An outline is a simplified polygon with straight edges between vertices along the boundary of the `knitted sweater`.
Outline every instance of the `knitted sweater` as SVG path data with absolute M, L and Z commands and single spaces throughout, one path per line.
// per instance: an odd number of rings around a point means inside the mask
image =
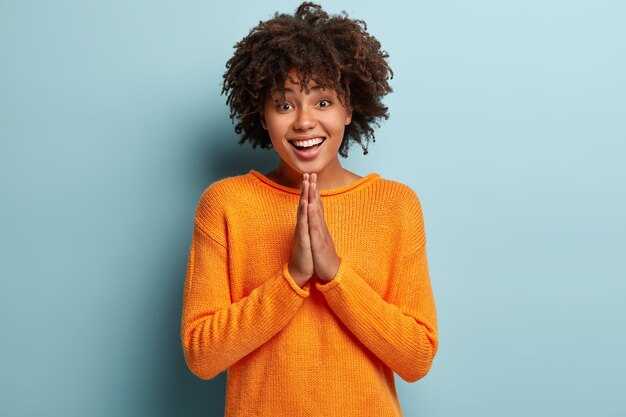
M 302 288 L 295 283 L 288 270 L 300 191 L 280 185 L 252 169 L 248 174 L 225 178 L 213 183 L 203 192 L 196 209 L 184 290 L 181 335 L 187 365 L 194 374 L 203 379 L 211 379 L 227 369 L 225 417 L 269 416 L 274 417 L 307 416 L 385 417 L 402 415 L 394 380 L 394 372 L 407 382 L 417 381 L 429 371 L 438 346 L 436 310 L 429 277 L 422 212 L 417 194 L 407 186 L 371 173 L 346 186 L 320 192 L 326 222 L 341 262 L 334 280 L 324 284 L 314 276 Z

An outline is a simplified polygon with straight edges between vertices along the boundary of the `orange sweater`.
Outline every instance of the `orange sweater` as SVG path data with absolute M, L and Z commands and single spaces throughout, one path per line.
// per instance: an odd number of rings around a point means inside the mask
M 252 169 L 248 174 L 225 178 L 212 184 L 203 192 L 196 210 L 184 291 L 181 336 L 186 362 L 193 373 L 203 379 L 211 379 L 227 369 L 225 417 L 269 416 L 274 417 L 307 416 L 385 417 L 402 415 L 396 392 L 393 371 L 407 382 L 417 381 L 429 371 L 438 346 L 436 311 L 429 277 L 422 212 L 419 200 L 410 187 L 372 173 L 345 187 L 321 191 L 325 219 L 341 261 L 335 280 L 323 285 L 313 277 L 302 289 L 294 282 L 287 269 L 296 220 L 299 191 L 276 183 Z

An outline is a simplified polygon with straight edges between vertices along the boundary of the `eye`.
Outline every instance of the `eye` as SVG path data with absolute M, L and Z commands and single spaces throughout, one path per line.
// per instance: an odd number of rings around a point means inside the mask
M 330 101 L 326 99 L 323 99 L 319 101 L 318 105 L 321 107 L 329 107 L 331 103 Z
M 318 102 L 319 107 L 326 108 L 324 107 L 328 107 L 332 104 L 331 103 L 330 101 L 326 99 L 323 99 Z
M 286 102 L 281 102 L 275 104 L 277 110 L 280 111 L 287 111 L 291 109 L 292 107 L 290 103 Z

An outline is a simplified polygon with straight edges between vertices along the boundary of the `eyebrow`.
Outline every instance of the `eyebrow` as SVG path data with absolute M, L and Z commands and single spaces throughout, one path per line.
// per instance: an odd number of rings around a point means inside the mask
M 287 87 L 283 87 L 276 90 L 275 91 L 283 93 L 288 92 L 292 92 L 293 94 L 294 90 L 292 89 Z M 315 86 L 308 89 L 311 91 L 318 91 L 326 89 L 326 87 L 321 86 L 317 85 L 319 86 Z

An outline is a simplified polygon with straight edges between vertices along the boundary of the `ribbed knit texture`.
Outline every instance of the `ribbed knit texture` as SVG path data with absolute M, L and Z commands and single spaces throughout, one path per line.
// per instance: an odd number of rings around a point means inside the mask
M 295 282 L 287 269 L 295 227 L 300 190 L 283 187 L 253 169 L 247 174 L 222 179 L 210 185 L 203 193 L 197 206 L 184 291 L 181 336 L 186 361 L 193 374 L 209 380 L 227 369 L 225 417 L 271 416 L 386 417 L 402 415 L 397 396 L 393 372 L 409 383 L 417 381 L 429 371 L 438 346 L 436 311 L 429 276 L 421 205 L 415 192 L 407 186 L 372 173 L 345 187 L 321 191 L 325 219 L 341 261 L 335 280 L 323 285 L 313 277 L 302 289 Z

